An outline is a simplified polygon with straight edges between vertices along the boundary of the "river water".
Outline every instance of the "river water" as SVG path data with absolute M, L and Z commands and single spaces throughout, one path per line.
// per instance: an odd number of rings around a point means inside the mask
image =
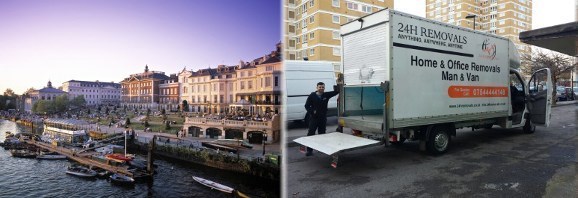
M 216 169 L 170 160 L 156 159 L 154 163 L 158 165 L 157 171 L 152 182 L 140 182 L 131 187 L 116 186 L 105 179 L 84 179 L 65 174 L 66 169 L 72 162 L 64 160 L 53 161 L 18 158 L 13 158 L 8 151 L 0 148 L 0 197 L 122 197 L 231 197 L 231 195 L 220 192 L 201 185 L 193 180 L 191 176 L 197 176 L 223 184 L 239 190 L 239 191 L 252 197 L 280 197 L 280 191 L 279 182 L 257 179 L 253 177 Z M 13 122 L 0 119 L 0 141 L 4 141 L 6 131 L 19 133 L 27 130 Z

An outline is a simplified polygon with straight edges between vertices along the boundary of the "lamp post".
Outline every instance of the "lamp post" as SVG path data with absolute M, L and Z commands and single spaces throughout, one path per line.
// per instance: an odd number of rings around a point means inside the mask
M 262 154 L 264 157 L 265 153 L 265 142 L 267 139 L 267 133 L 265 132 L 263 132 L 262 145 L 263 143 L 263 154 Z
M 465 17 L 467 19 L 473 18 L 473 30 L 475 30 L 476 24 L 476 19 L 477 15 L 470 14 Z

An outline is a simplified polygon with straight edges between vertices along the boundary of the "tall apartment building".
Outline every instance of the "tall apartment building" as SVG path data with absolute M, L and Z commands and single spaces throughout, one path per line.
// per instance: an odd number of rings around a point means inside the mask
M 70 80 L 62 84 L 62 90 L 68 93 L 69 99 L 71 99 L 81 95 L 85 98 L 87 105 L 91 106 L 103 104 L 119 105 L 121 96 L 121 91 L 120 84 L 112 82 L 86 81 Z
M 284 6 L 285 14 L 284 20 L 285 30 L 284 40 L 285 46 L 284 57 L 288 60 L 302 60 L 307 59 L 311 61 L 328 61 L 333 62 L 336 67 L 336 71 L 338 71 L 341 59 L 341 54 L 340 25 L 385 8 L 393 8 L 394 4 L 394 0 L 285 0 Z
M 475 29 L 481 31 L 505 37 L 513 41 L 516 45 L 520 54 L 531 54 L 531 49 L 529 45 L 522 43 L 519 39 L 519 33 L 525 31 L 532 29 L 532 0 L 426 0 L 426 18 L 435 20 L 467 28 L 474 28 L 474 18 L 475 20 Z M 471 16 L 466 18 L 469 14 Z

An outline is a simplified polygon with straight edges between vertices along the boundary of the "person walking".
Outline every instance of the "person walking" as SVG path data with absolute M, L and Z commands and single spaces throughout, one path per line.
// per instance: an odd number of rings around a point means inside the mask
M 308 97 L 305 104 L 305 108 L 309 116 L 309 121 L 308 132 L 307 136 L 315 135 L 315 131 L 317 130 L 318 134 L 324 134 L 326 131 L 327 113 L 328 107 L 327 109 L 329 99 L 339 94 L 339 92 L 334 90 L 335 91 L 325 92 L 325 84 L 322 82 L 318 82 L 316 88 L 316 92 L 312 92 Z M 307 148 L 306 156 L 311 156 L 313 149 Z

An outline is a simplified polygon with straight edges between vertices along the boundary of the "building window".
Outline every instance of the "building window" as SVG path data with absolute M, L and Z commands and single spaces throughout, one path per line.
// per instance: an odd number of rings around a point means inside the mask
M 315 36 L 314 32 L 310 32 L 312 33 L 309 33 L 309 39 L 312 40 L 316 37 Z
M 341 56 L 340 48 L 336 47 L 334 47 L 333 50 L 333 55 L 336 56 Z
M 339 24 L 340 22 L 340 16 L 336 15 L 333 15 L 332 18 L 332 22 L 335 23 Z
M 242 81 L 240 83 L 240 88 L 241 90 L 245 89 L 245 83 L 246 82 Z
M 363 5 L 362 7 L 362 11 L 366 13 L 371 13 L 372 11 L 372 10 L 371 6 L 367 6 Z
M 265 87 L 270 87 L 271 85 L 271 77 L 265 77 Z
M 266 69 L 266 71 L 273 71 L 273 66 L 267 66 Z
M 314 0 L 310 0 L 309 5 L 309 7 L 313 7 L 314 5 Z
M 311 48 L 309 54 L 311 56 L 315 55 L 314 54 L 314 50 L 315 49 Z
M 248 89 L 252 89 L 252 82 L 254 81 L 248 81 Z
M 277 87 L 279 86 L 279 77 L 277 76 L 274 77 L 275 83 L 274 81 L 274 86 Z
M 358 10 L 358 4 L 351 2 L 346 2 L 347 6 L 348 9 L 351 10 Z
M 314 23 L 315 19 L 313 15 L 309 17 L 309 23 Z
M 340 31 L 333 31 L 332 34 L 332 38 L 335 39 L 339 39 L 339 35 L 340 37 L 339 32 Z
M 340 0 L 332 0 L 332 6 L 335 7 L 340 7 Z

